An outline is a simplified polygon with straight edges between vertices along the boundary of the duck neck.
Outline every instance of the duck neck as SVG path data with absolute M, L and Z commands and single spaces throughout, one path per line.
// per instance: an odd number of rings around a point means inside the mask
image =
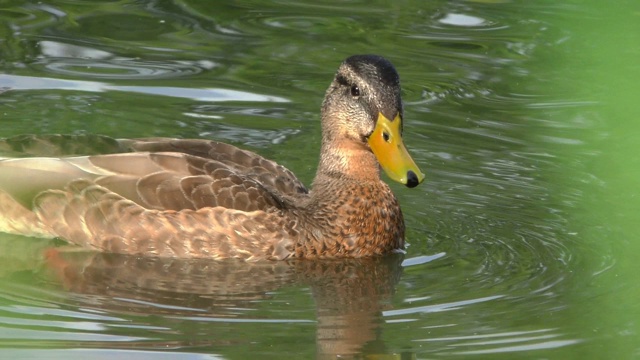
M 380 170 L 378 162 L 374 155 L 368 147 L 362 143 L 351 140 L 333 140 L 323 139 L 320 159 L 316 176 L 312 187 L 326 181 L 353 181 L 360 183 L 380 182 Z
M 398 202 L 388 186 L 380 179 L 378 162 L 367 146 L 359 142 L 343 140 L 339 143 L 323 142 L 321 157 L 317 173 L 312 185 L 308 202 L 304 203 L 304 212 L 296 218 L 304 232 L 301 236 L 304 240 L 298 244 L 300 249 L 311 253 L 322 254 L 328 249 L 347 256 L 363 256 L 388 253 L 404 247 L 404 221 Z

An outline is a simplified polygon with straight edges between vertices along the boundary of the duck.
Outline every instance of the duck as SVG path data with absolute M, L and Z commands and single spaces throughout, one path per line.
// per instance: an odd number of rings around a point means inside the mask
M 404 118 L 399 75 L 392 63 L 379 55 L 353 55 L 342 62 L 326 92 L 321 108 L 321 148 L 316 175 L 308 188 L 288 169 L 253 152 L 225 143 L 207 139 L 154 138 L 119 139 L 98 135 L 84 135 L 89 147 L 83 154 L 75 154 L 82 147 L 73 145 L 80 135 L 24 135 L 0 140 L 0 152 L 26 155 L 0 158 L 0 231 L 34 237 L 58 238 L 77 248 L 108 253 L 177 258 L 242 259 L 249 261 L 326 258 L 357 258 L 403 251 L 405 244 L 405 223 L 398 200 L 381 176 L 381 169 L 393 180 L 413 189 L 426 178 L 408 152 L 402 138 Z

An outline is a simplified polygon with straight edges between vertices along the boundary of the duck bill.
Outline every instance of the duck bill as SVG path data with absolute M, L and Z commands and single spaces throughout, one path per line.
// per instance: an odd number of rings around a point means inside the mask
M 368 139 L 369 145 L 381 166 L 388 176 L 393 180 L 401 183 L 409 187 L 415 187 L 423 181 L 425 176 L 420 170 L 411 157 L 408 152 L 401 137 L 402 121 L 398 113 L 393 120 L 389 120 L 381 113 L 379 113 L 375 129 Z

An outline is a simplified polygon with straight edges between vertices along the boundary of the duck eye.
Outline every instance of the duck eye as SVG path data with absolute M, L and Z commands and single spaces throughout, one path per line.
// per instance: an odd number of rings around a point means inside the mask
M 356 85 L 352 85 L 351 88 L 351 95 L 355 97 L 360 96 L 360 90 L 358 86 Z

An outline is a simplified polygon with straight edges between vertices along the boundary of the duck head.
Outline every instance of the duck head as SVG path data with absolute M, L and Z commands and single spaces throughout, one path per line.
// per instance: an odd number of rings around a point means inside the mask
M 367 148 L 374 154 L 381 167 L 391 179 L 410 187 L 415 187 L 424 180 L 424 176 L 409 154 L 402 139 L 403 127 L 403 110 L 399 77 L 397 72 L 391 63 L 383 57 L 374 55 L 356 55 L 348 58 L 341 64 L 331 85 L 327 91 L 322 109 L 323 119 L 333 119 L 323 125 L 324 142 L 330 141 L 335 137 L 341 137 Z

